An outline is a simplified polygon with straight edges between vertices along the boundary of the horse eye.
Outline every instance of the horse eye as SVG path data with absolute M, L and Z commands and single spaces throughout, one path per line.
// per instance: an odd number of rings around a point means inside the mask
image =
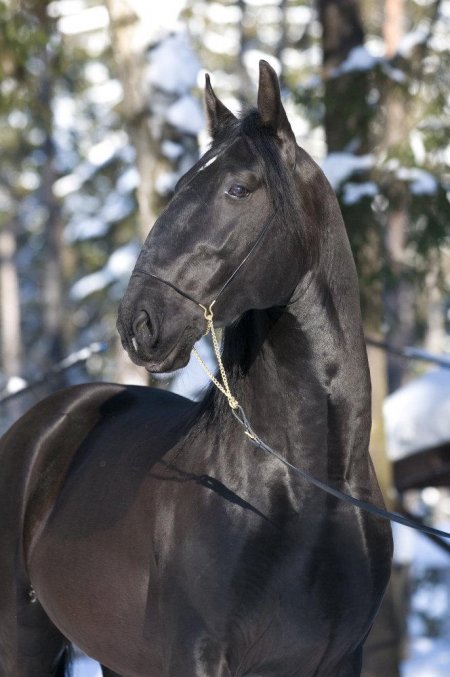
M 246 197 L 249 193 L 250 192 L 245 186 L 238 184 L 234 184 L 228 189 L 227 194 L 235 198 L 241 198 Z

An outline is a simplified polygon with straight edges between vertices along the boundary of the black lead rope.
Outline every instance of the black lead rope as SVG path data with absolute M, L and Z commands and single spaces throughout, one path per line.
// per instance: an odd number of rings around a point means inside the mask
M 286 466 L 293 472 L 297 474 L 310 483 L 329 494 L 334 496 L 338 499 L 353 505 L 365 511 L 387 520 L 418 530 L 424 533 L 439 537 L 450 538 L 450 533 L 425 525 L 420 524 L 397 513 L 395 513 L 379 508 L 372 504 L 354 497 L 330 486 L 289 462 L 271 447 L 261 440 L 252 428 L 241 406 L 239 404 L 236 409 L 232 409 L 232 413 L 241 426 L 245 429 L 245 433 L 253 445 L 266 452 L 274 457 Z

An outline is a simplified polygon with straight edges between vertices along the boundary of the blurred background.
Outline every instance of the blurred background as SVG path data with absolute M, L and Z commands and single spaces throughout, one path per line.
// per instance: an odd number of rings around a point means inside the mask
M 159 3 L 142 0 L 0 0 L 0 433 L 44 395 L 74 382 L 102 380 L 147 384 L 149 376 L 128 361 L 115 332 L 116 310 L 141 244 L 178 180 L 207 147 L 202 100 L 204 72 L 210 72 L 216 92 L 234 113 L 256 102 L 258 60 L 265 57 L 279 73 L 287 111 L 298 141 L 322 167 L 339 198 L 359 272 L 361 299 L 373 385 L 373 423 L 371 450 L 388 506 L 439 527 L 450 528 L 450 146 L 450 0 L 165 0 Z M 367 644 L 364 677 L 441 677 L 450 675 L 450 545 L 398 527 L 392 584 Z M 197 367 L 191 364 L 184 371 L 154 379 L 152 384 L 197 398 L 206 384 Z M 95 675 L 98 667 L 81 657 L 76 664 L 76 677 Z M 212 360 L 208 343 L 199 346 L 205 360 Z

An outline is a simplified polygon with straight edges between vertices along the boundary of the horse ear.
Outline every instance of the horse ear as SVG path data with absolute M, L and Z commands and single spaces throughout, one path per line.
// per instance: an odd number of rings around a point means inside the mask
M 214 138 L 222 128 L 228 125 L 232 121 L 236 120 L 236 118 L 222 102 L 217 97 L 211 85 L 209 74 L 206 74 L 205 79 L 205 104 L 209 130 L 212 137 Z
M 276 134 L 281 146 L 282 153 L 289 166 L 294 167 L 295 163 L 296 143 L 295 137 L 281 101 L 280 89 L 277 74 L 267 61 L 260 60 L 259 69 L 258 108 L 263 125 L 271 129 Z

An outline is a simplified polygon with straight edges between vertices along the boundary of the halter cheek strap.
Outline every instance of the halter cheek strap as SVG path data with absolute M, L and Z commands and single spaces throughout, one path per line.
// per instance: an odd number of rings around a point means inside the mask
M 207 322 L 213 306 L 225 290 L 239 273 L 248 260 L 253 254 L 263 239 L 268 229 L 272 223 L 277 213 L 276 209 L 264 224 L 256 240 L 246 255 L 221 287 L 214 300 L 207 307 L 189 294 L 181 289 L 173 283 L 153 273 L 137 268 L 136 267 L 133 274 L 138 273 L 152 278 L 170 287 L 179 294 L 192 302 L 201 308 L 204 312 L 205 318 Z

